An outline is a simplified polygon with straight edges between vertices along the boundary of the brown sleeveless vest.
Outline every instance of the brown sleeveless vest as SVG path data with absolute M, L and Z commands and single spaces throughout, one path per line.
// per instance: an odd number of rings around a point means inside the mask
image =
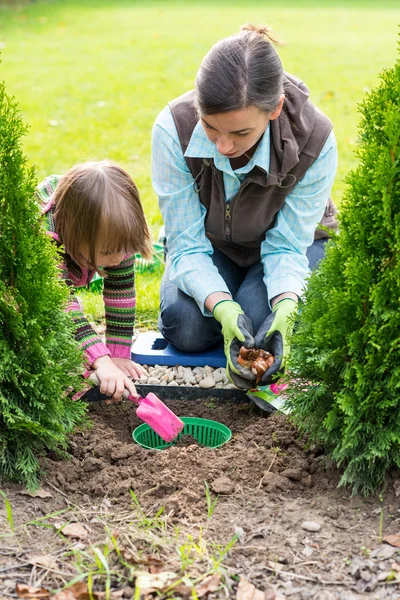
M 285 197 L 290 193 L 319 155 L 332 129 L 331 121 L 309 101 L 309 91 L 303 82 L 291 75 L 285 73 L 284 80 L 285 104 L 279 118 L 270 122 L 271 133 L 270 164 L 269 173 L 257 166 L 252 169 L 241 184 L 238 193 L 227 203 L 225 199 L 223 173 L 216 168 L 212 158 L 198 158 L 184 157 L 194 180 L 194 186 L 201 202 L 206 207 L 205 230 L 210 242 L 240 266 L 249 267 L 260 259 L 260 247 L 267 230 L 273 227 L 278 212 L 285 202 Z M 183 152 L 185 153 L 198 120 L 194 104 L 194 91 L 192 90 L 169 103 Z M 330 198 L 320 225 L 336 229 L 337 225 L 335 217 L 336 209 Z M 329 237 L 326 231 L 317 228 L 314 238 Z

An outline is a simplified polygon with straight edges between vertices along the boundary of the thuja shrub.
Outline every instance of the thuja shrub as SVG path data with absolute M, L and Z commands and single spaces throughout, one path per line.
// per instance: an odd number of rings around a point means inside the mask
M 60 280 L 57 266 L 58 256 L 50 238 L 46 236 L 34 196 L 35 176 L 22 152 L 21 141 L 26 132 L 15 101 L 7 95 L 3 83 L 0 87 L 0 392 L 0 477 L 21 481 L 31 488 L 37 487 L 39 472 L 39 457 L 47 449 L 64 452 L 68 435 L 77 425 L 85 423 L 84 404 L 67 399 L 66 392 L 69 388 L 79 389 L 82 357 L 75 341 L 72 322 L 65 310 L 69 291 Z
M 367 95 L 360 106 L 361 118 L 357 153 L 359 161 L 358 168 L 348 175 L 345 195 L 340 205 L 340 232 L 330 243 L 319 270 L 310 277 L 304 304 L 292 342 L 292 351 L 289 370 L 296 378 L 289 393 L 289 401 L 295 421 L 303 432 L 325 447 L 327 453 L 343 471 L 340 483 L 350 485 L 353 491 L 369 494 L 383 484 L 386 472 L 393 467 L 400 467 L 400 60 L 393 68 L 382 73 L 378 87 Z

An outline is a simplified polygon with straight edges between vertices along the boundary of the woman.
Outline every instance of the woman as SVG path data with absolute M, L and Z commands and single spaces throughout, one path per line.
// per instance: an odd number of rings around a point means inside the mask
M 244 25 L 239 33 L 218 42 L 205 57 L 196 76 L 195 89 L 174 100 L 158 116 L 153 131 L 153 185 L 158 196 L 166 232 L 168 260 L 161 288 L 160 330 L 166 338 L 182 351 L 192 352 L 201 351 L 219 342 L 222 332 L 229 376 L 238 387 L 248 389 L 254 386 L 254 374 L 238 365 L 238 353 L 241 345 L 266 349 L 276 358 L 273 366 L 267 370 L 260 383 L 266 385 L 282 371 L 289 352 L 288 341 L 292 320 L 309 268 L 314 268 L 323 255 L 328 232 L 316 229 L 319 223 L 336 229 L 335 208 L 329 197 L 337 166 L 336 144 L 330 120 L 310 102 L 308 89 L 300 80 L 284 72 L 279 58 L 271 42 L 275 41 L 268 28 Z

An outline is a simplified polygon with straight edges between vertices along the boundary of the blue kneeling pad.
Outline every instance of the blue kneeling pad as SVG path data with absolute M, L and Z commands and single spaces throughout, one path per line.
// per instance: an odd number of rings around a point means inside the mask
M 151 331 L 139 334 L 131 349 L 131 356 L 132 360 L 140 364 L 165 366 L 163 365 L 173 366 L 178 365 L 194 367 L 199 366 L 226 367 L 226 360 L 223 348 L 223 344 L 212 348 L 206 352 L 192 353 L 181 352 L 170 343 L 158 332 Z

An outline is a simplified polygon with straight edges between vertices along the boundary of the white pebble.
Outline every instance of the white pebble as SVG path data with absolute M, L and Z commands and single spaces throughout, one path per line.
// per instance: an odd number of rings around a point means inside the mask
M 217 383 L 219 383 L 223 381 L 223 374 L 222 374 L 220 369 L 218 369 L 214 371 L 213 374 L 214 381 Z
M 209 366 L 205 366 L 204 369 L 204 373 L 207 377 L 208 376 L 212 374 L 214 370 L 213 368 Z
M 174 381 L 170 381 L 168 384 L 168 386 L 176 386 L 177 388 L 178 384 L 177 382 L 173 380 Z
M 142 376 L 138 379 L 138 383 L 141 384 L 146 384 L 148 379 L 148 376 L 146 375 L 140 375 Z
M 148 382 L 147 380 L 148 385 L 159 385 L 160 383 L 159 379 L 157 377 L 151 376 L 150 378 L 149 376 Z
M 301 524 L 302 529 L 303 529 L 310 532 L 318 532 L 321 528 L 321 524 L 317 522 L 309 521 L 306 521 Z
M 207 388 L 212 388 L 215 386 L 215 382 L 213 378 L 210 376 L 209 376 L 199 382 L 199 386 L 202 388 L 209 389 Z

